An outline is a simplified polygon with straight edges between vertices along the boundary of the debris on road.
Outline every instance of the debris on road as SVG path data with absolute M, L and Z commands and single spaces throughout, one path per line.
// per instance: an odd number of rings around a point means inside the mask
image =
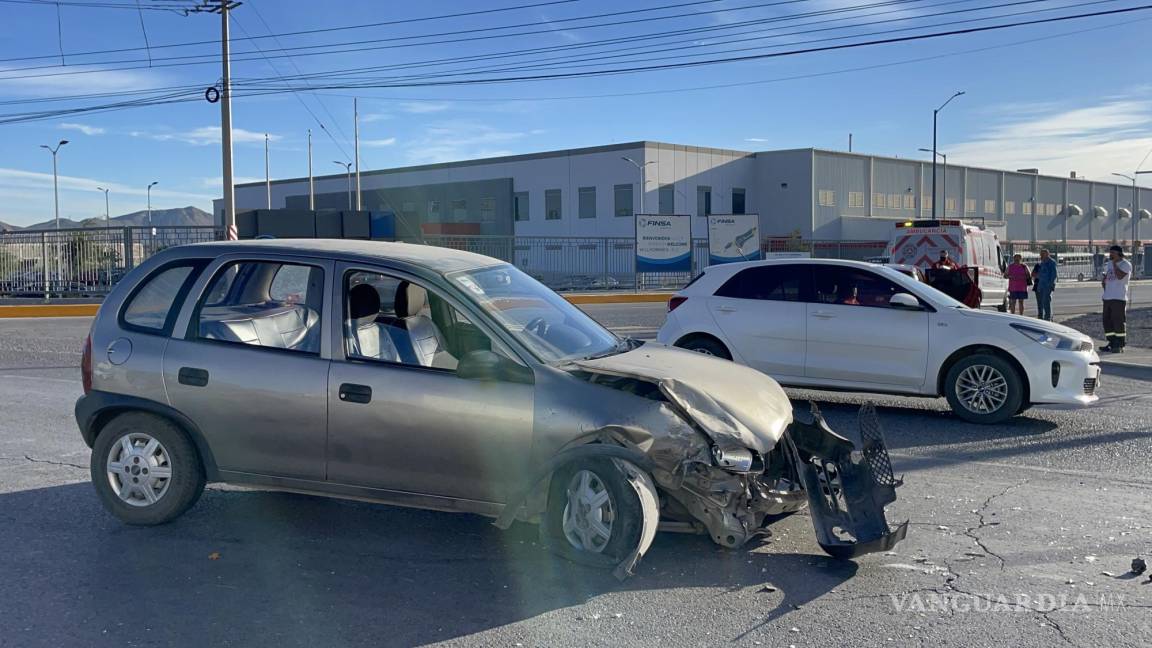
M 1133 559 L 1130 571 L 1137 576 L 1143 574 L 1147 569 L 1147 564 L 1142 558 L 1138 557 Z

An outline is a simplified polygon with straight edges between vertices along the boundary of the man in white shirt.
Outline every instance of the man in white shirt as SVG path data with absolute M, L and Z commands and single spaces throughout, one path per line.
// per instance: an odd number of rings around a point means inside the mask
M 1102 283 L 1103 291 L 1103 325 L 1108 345 L 1099 349 L 1105 352 L 1122 353 L 1126 342 L 1126 308 L 1129 297 L 1129 282 L 1132 271 L 1132 264 L 1124 258 L 1123 249 L 1117 245 L 1109 247 L 1109 261 L 1105 263 Z

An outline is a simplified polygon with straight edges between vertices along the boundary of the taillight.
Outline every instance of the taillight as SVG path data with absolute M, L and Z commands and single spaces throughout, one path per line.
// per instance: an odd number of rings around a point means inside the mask
M 91 337 L 90 335 L 85 338 L 82 352 L 81 367 L 83 391 L 86 394 L 90 393 L 92 386 L 92 348 Z
M 668 312 L 671 312 L 686 301 L 688 297 L 680 296 L 674 296 L 669 299 L 668 305 Z

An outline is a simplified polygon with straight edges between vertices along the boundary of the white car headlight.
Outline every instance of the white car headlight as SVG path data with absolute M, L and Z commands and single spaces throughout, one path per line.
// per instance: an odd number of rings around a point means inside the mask
M 734 472 L 747 472 L 751 469 L 753 461 L 753 454 L 751 450 L 746 448 L 733 448 L 723 449 L 715 445 L 712 450 L 713 459 L 718 467 Z
M 1020 324 L 1011 324 L 1012 328 L 1036 342 L 1048 348 L 1055 350 L 1064 350 L 1077 351 L 1081 349 L 1081 340 L 1076 339 L 1038 328 Z

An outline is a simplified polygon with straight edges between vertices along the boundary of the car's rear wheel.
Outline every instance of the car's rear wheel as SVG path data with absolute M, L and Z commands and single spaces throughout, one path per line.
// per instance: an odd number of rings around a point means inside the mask
M 168 522 L 182 514 L 196 502 L 205 486 L 205 474 L 198 452 L 186 434 L 170 421 L 148 413 L 134 412 L 118 415 L 103 428 L 94 443 L 90 464 L 92 481 L 104 506 L 120 520 L 132 525 L 154 525 Z
M 945 379 L 945 395 L 953 412 L 968 422 L 984 424 L 1000 423 L 1022 410 L 1024 395 L 1024 381 L 1015 367 L 1011 363 L 996 355 L 983 353 L 966 357 L 955 363 L 949 370 Z
M 581 563 L 611 568 L 624 559 L 639 543 L 643 520 L 643 514 L 637 494 L 622 472 L 613 463 L 611 459 L 591 458 L 572 462 L 555 471 L 551 479 L 545 525 L 554 549 L 563 555 Z
M 732 360 L 732 355 L 723 343 L 713 337 L 704 335 L 694 335 L 685 338 L 677 342 L 675 346 L 702 354 L 716 357 L 727 360 Z

